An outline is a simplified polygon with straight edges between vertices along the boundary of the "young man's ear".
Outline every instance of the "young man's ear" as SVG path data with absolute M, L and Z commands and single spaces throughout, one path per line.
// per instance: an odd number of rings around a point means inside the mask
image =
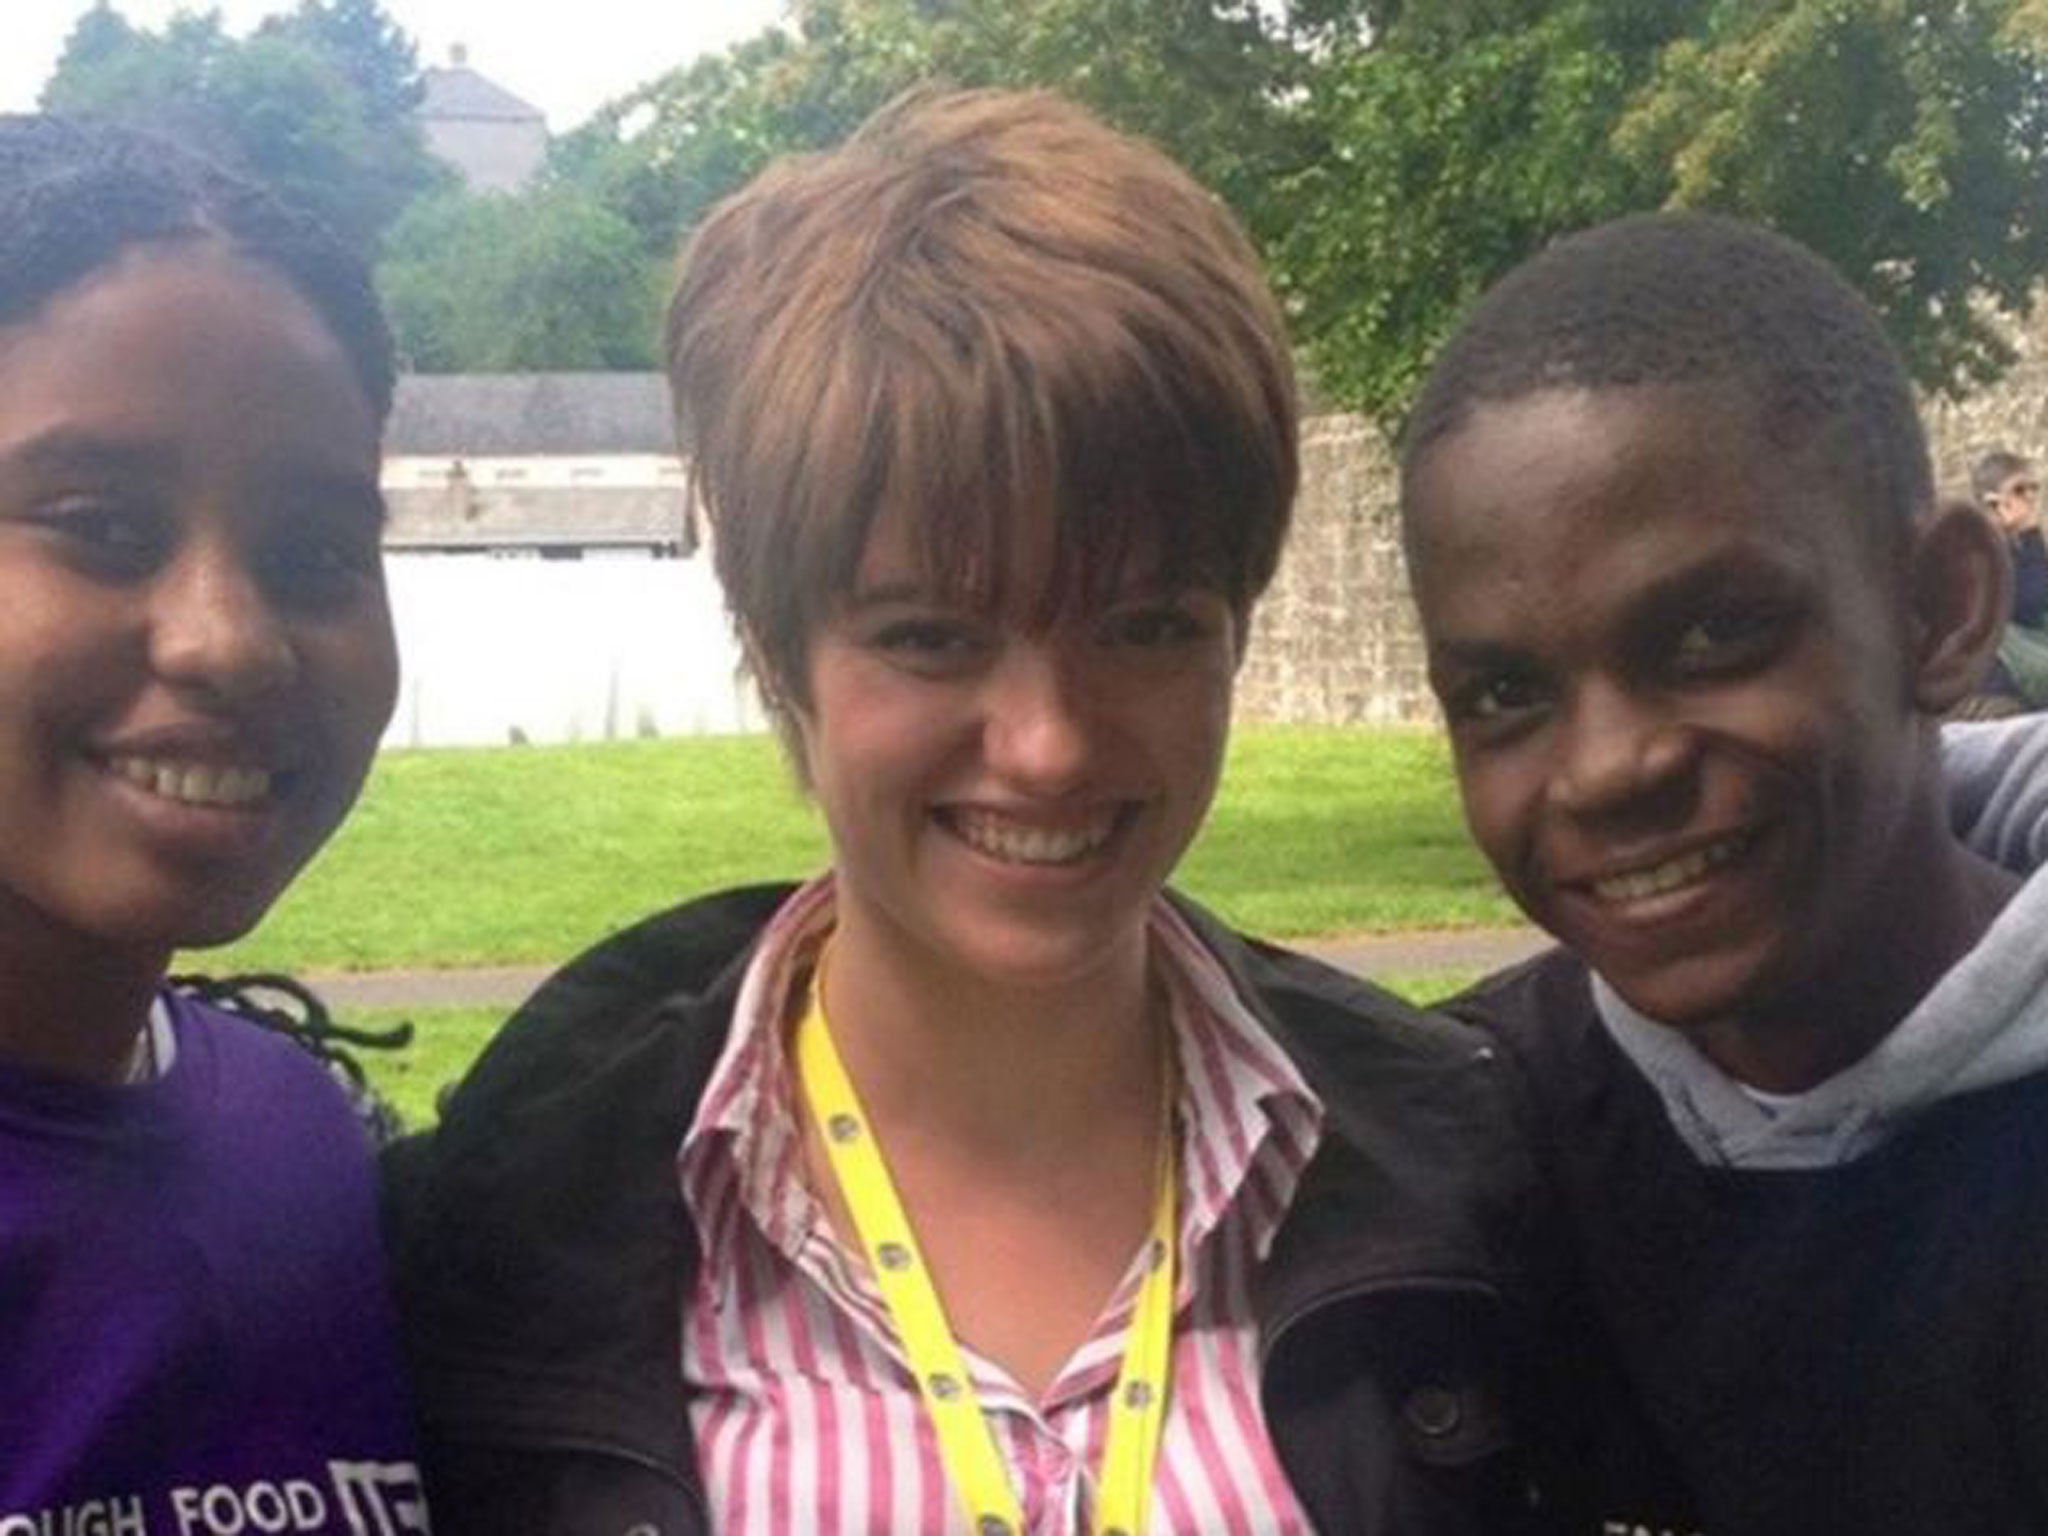
M 2012 572 L 2006 541 L 1992 520 L 1967 501 L 1944 501 L 1916 525 L 1912 539 L 1908 588 L 1915 643 L 1912 674 L 1913 702 L 1922 712 L 1942 716 L 1976 690 L 1992 661 L 2010 615 Z

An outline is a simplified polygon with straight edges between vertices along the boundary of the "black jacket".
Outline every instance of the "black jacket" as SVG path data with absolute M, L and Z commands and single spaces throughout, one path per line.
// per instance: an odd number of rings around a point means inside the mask
M 2040 629 L 2048 618 L 2048 547 L 2039 528 L 2030 528 L 2010 540 L 2014 577 L 2011 616 L 2013 622 Z
M 388 1161 L 395 1247 L 415 1369 L 436 1528 L 444 1536 L 680 1536 L 708 1529 L 679 1369 L 681 1312 L 700 1255 L 674 1171 L 674 1157 L 723 1044 L 748 956 L 786 888 L 730 892 L 665 912 L 608 940 L 550 979 L 513 1018 L 450 1101 L 438 1131 L 397 1146 Z M 1524 1530 L 1530 1499 L 1503 1418 L 1505 1255 L 1525 1210 L 1526 1168 L 1499 1097 L 1498 1062 L 1479 1038 L 1304 958 L 1246 943 L 1191 909 L 1187 914 L 1327 1106 L 1327 1132 L 1257 1283 L 1268 1426 L 1298 1494 L 1321 1530 L 1351 1536 Z

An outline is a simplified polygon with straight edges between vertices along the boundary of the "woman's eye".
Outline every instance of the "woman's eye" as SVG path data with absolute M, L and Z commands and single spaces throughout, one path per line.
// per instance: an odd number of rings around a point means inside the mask
M 62 497 L 42 504 L 31 515 L 31 521 L 66 547 L 77 558 L 99 567 L 142 570 L 148 567 L 162 554 L 169 542 L 161 519 L 145 506 L 102 496 Z
M 939 617 L 919 617 L 889 621 L 872 632 L 868 641 L 870 648 L 891 663 L 918 672 L 931 673 L 956 671 L 970 666 L 990 648 L 984 632 L 962 620 Z
M 330 537 L 310 536 L 294 539 L 270 554 L 264 569 L 265 580 L 280 597 L 308 605 L 338 600 L 354 593 L 362 582 L 379 574 L 380 554 L 377 539 L 338 534 Z
M 1204 637 L 1209 627 L 1193 614 L 1179 607 L 1167 605 L 1129 610 L 1112 615 L 1104 626 L 1105 637 L 1113 644 L 1138 647 L 1152 647 L 1175 644 Z
M 971 643 L 965 627 L 944 621 L 915 620 L 890 623 L 876 633 L 873 644 L 886 651 L 913 653 L 940 653 L 962 649 Z

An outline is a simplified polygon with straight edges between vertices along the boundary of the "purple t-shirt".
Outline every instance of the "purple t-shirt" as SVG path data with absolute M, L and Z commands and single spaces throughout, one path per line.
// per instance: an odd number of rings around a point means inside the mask
M 0 1532 L 8 1536 L 398 1536 L 426 1530 L 365 1137 L 325 1070 L 289 1041 L 185 999 L 171 1000 L 176 1056 L 159 1081 L 118 1089 L 59 1081 L 0 1066 Z

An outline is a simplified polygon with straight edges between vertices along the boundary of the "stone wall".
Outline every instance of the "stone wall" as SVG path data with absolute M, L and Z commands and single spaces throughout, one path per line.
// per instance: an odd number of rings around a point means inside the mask
M 1960 402 L 1931 401 L 1923 409 L 1938 481 L 1943 490 L 1967 494 L 1970 465 L 1982 454 L 1997 448 L 2016 452 L 2033 459 L 2038 467 L 2048 462 L 2048 314 L 2038 314 L 2025 330 L 2013 338 L 2021 357 L 1997 384 Z
M 1304 424 L 1303 481 L 1292 533 L 1278 573 L 1258 613 L 1237 694 L 1240 720 L 1338 725 L 1435 720 L 1398 542 L 1395 476 L 1389 450 L 1377 429 L 1361 418 L 1329 415 Z M 1938 474 L 1946 485 L 1966 483 L 1969 462 L 1991 447 L 2010 447 L 2048 466 L 2048 339 L 2020 337 L 2027 354 L 2000 385 L 1959 404 L 1930 402 L 1925 413 Z M 704 610 L 706 626 L 723 626 L 714 590 L 705 583 L 690 601 Z M 548 515 L 562 519 L 559 488 Z M 729 660 L 712 669 L 721 680 L 730 676 Z
M 1336 416 L 1314 419 L 1303 427 L 1302 486 L 1290 539 L 1278 573 L 1258 612 L 1237 693 L 1240 720 L 1347 725 L 1433 719 L 1435 709 L 1427 690 L 1422 648 L 1411 610 L 1396 523 L 1395 476 L 1387 445 L 1377 429 L 1358 417 Z
M 1239 718 L 1253 721 L 1331 724 L 1435 720 L 1399 547 L 1394 469 L 1387 446 L 1377 429 L 1360 418 L 1330 415 L 1304 424 L 1302 490 L 1281 568 L 1258 613 L 1238 692 Z M 1967 493 L 1969 466 L 1993 447 L 2017 451 L 2048 469 L 2048 314 L 2015 338 L 2022 357 L 1999 383 L 1960 402 L 1930 400 L 1922 411 L 1941 488 Z

